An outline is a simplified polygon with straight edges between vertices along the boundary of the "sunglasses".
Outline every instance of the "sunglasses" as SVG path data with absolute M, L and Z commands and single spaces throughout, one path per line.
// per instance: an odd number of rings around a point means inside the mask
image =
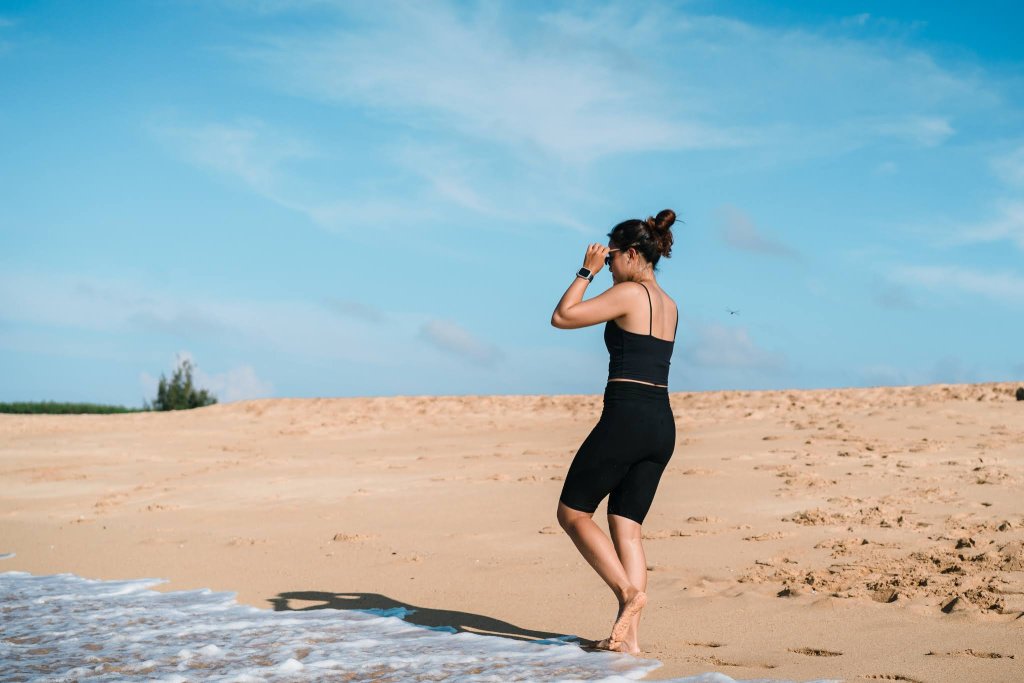
M 611 259 L 611 252 L 620 251 L 624 250 L 620 248 L 609 249 L 609 253 L 605 257 L 605 265 L 610 267 Z M 635 246 L 635 243 L 626 247 L 625 249 L 629 249 L 631 247 Z

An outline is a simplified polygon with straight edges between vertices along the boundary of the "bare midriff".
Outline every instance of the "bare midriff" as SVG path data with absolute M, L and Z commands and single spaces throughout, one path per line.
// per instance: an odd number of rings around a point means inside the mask
M 634 382 L 652 386 L 667 388 L 668 385 L 663 385 L 637 380 L 622 378 L 613 378 L 608 380 L 609 382 L 616 381 Z

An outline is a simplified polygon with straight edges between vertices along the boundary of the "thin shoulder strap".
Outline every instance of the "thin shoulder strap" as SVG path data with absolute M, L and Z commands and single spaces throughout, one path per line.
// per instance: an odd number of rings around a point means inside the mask
M 650 325 L 649 336 L 653 334 L 653 308 L 649 291 L 646 286 L 642 283 L 638 283 L 644 288 L 649 300 L 650 314 Z
M 674 333 L 673 337 L 673 341 L 674 341 L 677 335 L 678 327 L 679 316 L 678 311 L 678 304 L 676 304 L 676 320 Z

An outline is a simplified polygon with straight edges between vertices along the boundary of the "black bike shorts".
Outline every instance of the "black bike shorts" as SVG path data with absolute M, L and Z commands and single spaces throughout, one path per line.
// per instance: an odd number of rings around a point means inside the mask
M 576 510 L 593 513 L 605 496 L 609 496 L 608 514 L 619 515 L 641 524 L 649 510 L 662 474 L 674 451 L 676 432 L 674 417 L 670 405 L 667 388 L 633 382 L 609 381 L 605 389 L 603 410 L 600 419 L 576 453 L 565 479 L 560 497 L 560 502 Z

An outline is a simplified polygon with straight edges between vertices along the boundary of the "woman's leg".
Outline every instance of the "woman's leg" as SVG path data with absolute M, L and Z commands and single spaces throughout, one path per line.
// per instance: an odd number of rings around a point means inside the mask
M 610 494 L 608 506 L 609 527 L 616 552 L 631 582 L 641 591 L 646 593 L 647 579 L 647 562 L 642 543 L 641 525 L 649 510 L 668 459 L 659 457 L 655 459 L 644 459 L 634 464 L 618 486 Z M 623 639 L 627 650 L 633 653 L 639 653 L 638 634 L 640 615 L 637 611 L 631 618 Z
M 634 597 L 640 590 L 631 581 L 618 556 L 614 545 L 611 540 L 592 519 L 592 514 L 571 508 L 560 502 L 556 513 L 559 523 L 569 536 L 583 556 L 612 590 L 621 606 Z
M 631 519 L 610 513 L 608 517 L 612 541 L 617 555 L 631 583 L 641 591 L 646 591 L 647 579 L 647 568 L 646 559 L 642 543 L 642 534 L 641 525 Z
M 618 558 L 624 569 L 631 584 L 641 591 L 646 592 L 647 582 L 647 568 L 646 559 L 642 543 L 642 536 L 641 525 L 629 518 L 609 513 L 608 518 L 612 541 Z M 625 641 L 628 651 L 635 653 L 639 653 L 638 634 L 640 615 L 638 612 L 632 619 L 630 629 Z

